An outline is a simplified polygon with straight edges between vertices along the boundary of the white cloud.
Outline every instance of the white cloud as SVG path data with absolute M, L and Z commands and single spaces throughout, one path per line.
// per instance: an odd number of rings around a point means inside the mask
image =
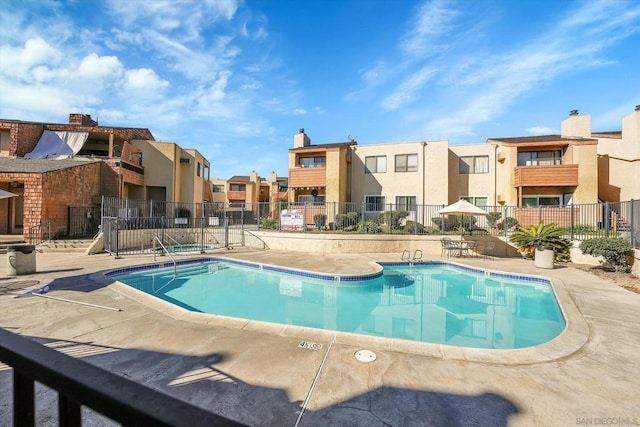
M 594 66 L 602 66 L 596 59 L 606 46 L 618 39 L 619 35 L 640 30 L 638 13 L 627 13 L 625 20 L 620 17 L 623 13 L 617 7 L 603 8 L 597 7 L 598 17 L 593 16 L 595 5 L 586 2 L 584 8 L 569 11 L 567 15 L 580 17 L 561 21 L 555 25 L 550 25 L 546 32 L 536 39 L 522 47 L 500 55 L 487 55 L 483 61 L 476 63 L 472 71 L 458 75 L 456 79 L 451 79 L 444 96 L 456 99 L 464 95 L 464 102 L 447 110 L 443 109 L 434 115 L 432 111 L 423 111 L 433 118 L 426 123 L 425 130 L 439 132 L 443 135 L 473 135 L 473 126 L 492 120 L 502 114 L 507 106 L 523 95 L 531 92 L 543 84 L 569 72 Z M 610 20 L 616 22 L 616 26 L 607 25 L 608 31 L 588 34 L 591 26 Z M 578 22 L 585 27 L 577 26 Z M 415 120 L 421 119 L 414 115 Z
M 180 1 L 170 0 L 139 1 L 121 0 L 111 0 L 108 4 L 109 9 L 124 21 L 124 27 L 134 27 L 151 29 L 182 42 L 201 40 L 202 29 L 215 23 L 229 21 L 233 18 L 239 5 L 236 0 L 184 0 Z
M 169 86 L 169 82 L 160 78 L 155 72 L 155 71 L 149 68 L 141 68 L 139 69 L 130 70 L 126 72 L 124 77 L 125 81 L 124 86 L 126 90 L 145 91 L 149 91 L 151 92 L 161 90 Z
M 307 110 L 303 108 L 297 108 L 292 111 L 292 113 L 295 115 L 305 115 L 307 114 Z
M 82 59 L 78 66 L 77 73 L 79 77 L 91 80 L 95 80 L 116 79 L 121 77 L 123 70 L 123 66 L 116 56 L 99 56 L 95 53 L 91 53 Z
M 388 110 L 395 110 L 414 99 L 418 95 L 418 91 L 427 83 L 436 72 L 436 70 L 430 67 L 425 67 L 411 75 L 400 84 L 391 95 L 387 96 L 382 102 L 382 107 Z
M 17 47 L 6 45 L 0 46 L 0 56 L 2 59 L 2 66 L 0 69 L 1 74 L 10 75 L 22 79 L 28 80 L 28 76 L 34 67 L 42 66 L 48 64 L 57 65 L 61 60 L 64 54 L 39 37 L 27 39 L 23 46 Z
M 422 57 L 426 54 L 434 52 L 437 48 L 439 40 L 456 28 L 456 19 L 460 16 L 460 12 L 453 7 L 453 2 L 445 0 L 431 0 L 424 3 L 418 10 L 413 23 L 412 27 L 402 41 L 401 46 L 404 52 L 411 57 Z

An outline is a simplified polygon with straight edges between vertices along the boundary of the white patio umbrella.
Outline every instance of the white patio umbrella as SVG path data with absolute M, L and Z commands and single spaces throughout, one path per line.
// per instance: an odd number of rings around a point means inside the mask
M 0 189 L 0 199 L 3 199 L 12 197 L 16 197 L 19 195 L 3 190 Z
M 464 216 L 476 216 L 480 215 L 483 216 L 487 216 L 488 212 L 470 203 L 462 199 L 438 211 L 437 213 L 440 214 L 452 215 L 461 216 L 461 243 L 463 239 L 464 229 L 463 225 L 464 223 Z

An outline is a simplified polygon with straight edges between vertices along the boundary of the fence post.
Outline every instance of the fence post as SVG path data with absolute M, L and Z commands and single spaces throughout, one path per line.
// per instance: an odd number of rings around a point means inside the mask
M 609 238 L 610 224 L 610 206 L 609 202 L 605 202 L 605 215 L 604 219 L 605 233 L 605 237 Z
M 202 215 L 200 227 L 201 235 L 201 248 L 200 253 L 204 253 L 205 252 L 204 247 L 204 226 L 205 222 L 204 209 L 202 211 Z
M 119 226 L 118 228 L 119 223 L 119 219 L 116 215 L 115 222 L 115 228 L 116 246 L 115 255 L 117 259 L 119 256 Z
M 538 217 L 539 215 L 539 223 L 542 222 L 542 205 L 539 205 L 538 208 L 539 212 Z
M 636 241 L 634 229 L 634 220 L 635 222 L 634 213 L 634 199 L 631 199 L 630 202 L 631 206 L 630 207 L 630 233 L 631 243 L 633 247 L 636 247 Z
M 163 215 L 161 218 L 161 239 L 163 245 L 165 241 L 165 218 Z
M 229 212 L 225 211 L 224 224 L 224 239 L 225 247 L 228 248 L 229 246 L 229 223 L 227 215 L 227 213 Z
M 508 226 L 507 228 L 508 220 L 507 222 L 508 214 L 508 206 L 504 206 L 503 211 L 503 223 L 505 240 L 507 238 L 508 234 Z
M 574 206 L 572 203 L 570 206 L 570 240 L 573 241 L 574 239 L 574 232 L 575 228 L 574 217 Z

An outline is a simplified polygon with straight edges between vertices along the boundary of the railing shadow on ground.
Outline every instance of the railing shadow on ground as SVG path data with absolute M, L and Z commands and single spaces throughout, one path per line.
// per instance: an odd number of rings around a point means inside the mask
M 492 393 L 468 395 L 383 386 L 338 403 L 314 410 L 306 410 L 301 418 L 302 401 L 290 401 L 286 390 L 275 387 L 253 385 L 216 367 L 233 356 L 220 352 L 199 356 L 169 353 L 132 348 L 122 348 L 100 345 L 96 343 L 35 337 L 28 337 L 31 344 L 35 342 L 48 347 L 44 350 L 73 354 L 74 358 L 63 355 L 70 367 L 64 371 L 83 373 L 86 365 L 101 366 L 93 371 L 96 377 L 81 380 L 86 384 L 104 384 L 105 378 L 100 376 L 98 371 L 106 370 L 107 377 L 116 374 L 149 388 L 149 395 L 160 392 L 178 399 L 175 403 L 188 402 L 197 408 L 193 411 L 185 410 L 180 416 L 171 418 L 178 425 L 224 425 L 236 422 L 257 426 L 290 425 L 326 425 L 369 425 L 402 426 L 406 425 L 457 426 L 506 426 L 510 417 L 520 412 L 515 404 L 505 397 Z M 37 386 L 36 425 L 55 425 L 54 421 L 58 416 L 58 397 L 53 389 Z M 0 396 L 12 396 L 11 370 L 0 365 Z M 82 423 L 106 425 L 110 424 L 101 414 L 82 408 Z M 151 414 L 167 414 L 158 404 L 168 405 L 166 398 L 157 403 L 141 394 L 138 398 L 148 405 L 146 411 Z M 9 422 L 12 416 L 11 405 L 0 402 L 0 422 Z M 63 393 L 68 392 L 76 378 L 71 375 L 57 388 Z M 194 418 L 203 409 L 211 415 L 200 419 Z M 122 389 L 114 389 L 114 393 L 123 393 Z M 46 358 L 39 363 L 48 363 Z M 139 392 L 145 392 L 140 388 L 135 388 Z

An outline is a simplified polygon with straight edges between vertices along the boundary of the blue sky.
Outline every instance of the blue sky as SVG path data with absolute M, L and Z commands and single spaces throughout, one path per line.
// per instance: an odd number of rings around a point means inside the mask
M 104 126 L 148 127 L 158 140 L 173 141 L 185 148 L 196 148 L 211 161 L 211 176 L 224 178 L 256 171 L 267 178 L 272 170 L 287 176 L 287 150 L 292 147 L 294 133 L 304 127 L 314 144 L 348 141 L 349 135 L 362 144 L 447 138 L 451 144 L 484 143 L 487 138 L 558 133 L 561 122 L 573 108 L 591 114 L 594 131 L 621 130 L 621 118 L 640 104 L 640 1 L 586 1 L 310 0 L 103 0 L 2 0 L 0 7 L 0 118 L 67 123 L 69 112 L 90 114 Z

